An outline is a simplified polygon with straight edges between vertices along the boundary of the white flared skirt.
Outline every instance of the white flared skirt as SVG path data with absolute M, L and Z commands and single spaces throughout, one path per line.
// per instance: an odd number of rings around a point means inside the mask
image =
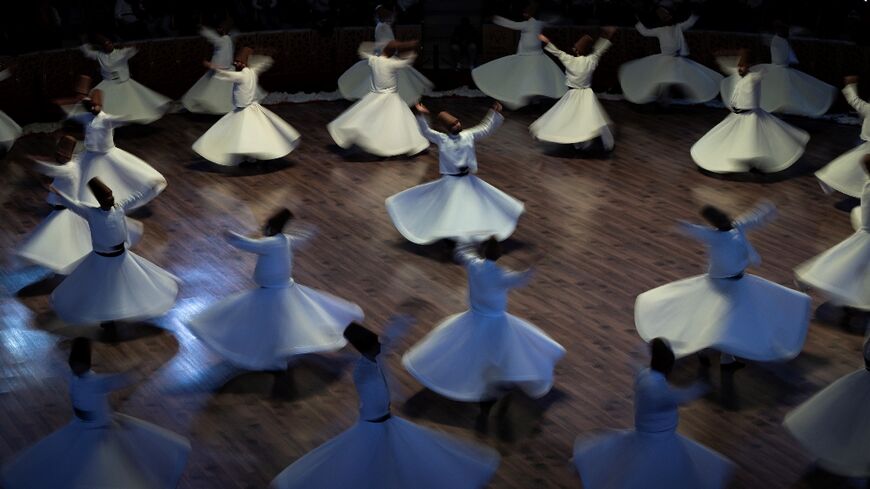
M 7 151 L 12 147 L 14 143 L 22 134 L 22 128 L 9 117 L 4 112 L 0 111 L 0 147 Z
M 196 336 L 217 353 L 234 364 L 252 370 L 285 369 L 289 358 L 300 354 L 338 350 L 347 345 L 342 333 L 349 323 L 363 321 L 364 315 L 360 307 L 337 297 L 291 282 L 286 288 L 259 288 L 242 292 L 221 301 L 195 316 L 189 323 L 189 328 Z
M 800 115 L 811 117 L 818 117 L 824 115 L 834 102 L 838 94 L 838 90 L 834 87 L 800 71 L 788 67 L 770 64 L 764 64 L 753 67 L 752 71 L 762 71 L 763 75 L 761 83 L 760 105 L 766 112 Z M 723 101 L 731 100 L 734 88 L 739 79 L 739 75 L 732 75 L 724 80 L 721 86 L 721 96 Z
M 161 118 L 170 107 L 171 100 L 132 79 L 123 82 L 104 80 L 94 88 L 103 90 L 103 111 L 113 115 L 122 116 L 125 121 L 146 124 L 153 122 Z
M 870 310 L 870 234 L 865 230 L 859 230 L 850 237 L 828 250 L 797 267 L 795 271 L 798 280 L 825 294 L 839 304 L 865 310 Z
M 81 181 L 85 183 L 96 176 L 111 189 L 116 202 L 120 202 L 133 195 L 142 192 L 148 192 L 156 185 L 159 189 L 150 199 L 138 201 L 134 207 L 140 207 L 146 204 L 158 194 L 164 190 L 167 184 L 165 178 L 145 161 L 121 149 L 115 147 L 104 153 L 85 151 L 79 158 L 79 163 L 81 170 Z M 87 204 L 95 206 L 99 205 L 94 196 L 87 185 L 80 185 L 78 200 Z
M 129 251 L 115 257 L 104 257 L 92 251 L 52 293 L 51 302 L 58 317 L 68 324 L 91 324 L 119 320 L 135 320 L 161 316 L 174 305 L 178 291 L 178 278 L 147 260 Z
M 22 244 L 16 254 L 34 264 L 42 266 L 62 275 L 67 275 L 93 250 L 89 226 L 86 220 L 68 209 L 52 211 L 34 230 Z M 128 234 L 127 247 L 133 247 L 140 239 L 144 230 L 143 224 L 137 220 L 126 218 Z
M 855 231 L 861 230 L 863 225 L 862 220 L 862 211 L 861 206 L 856 206 L 858 207 L 853 208 L 850 214 L 850 219 L 852 226 Z
M 446 489 L 478 489 L 484 487 L 493 476 L 501 459 L 494 450 L 439 433 L 394 416 L 383 423 L 359 422 L 346 431 L 310 452 L 283 470 L 271 483 L 271 489 Z
M 419 244 L 427 244 L 443 239 L 484 239 L 495 234 L 498 240 L 505 240 L 512 234 L 524 209 L 524 204 L 473 175 L 460 176 L 443 176 L 438 180 L 407 189 L 386 199 L 386 208 L 397 230 L 409 241 Z
M 746 172 L 753 168 L 765 173 L 773 173 L 787 169 L 800 158 L 810 137 L 806 132 L 784 122 L 772 115 L 760 110 L 738 114 L 732 112 L 691 147 L 691 155 L 696 164 L 706 170 L 717 173 Z
M 235 110 L 232 98 L 233 86 L 232 82 L 215 78 L 214 72 L 208 71 L 180 98 L 183 105 L 189 112 L 208 114 L 226 114 Z M 259 101 L 265 97 L 266 93 L 258 86 L 255 99 Z
M 579 439 L 574 443 L 573 462 L 586 489 L 723 489 L 727 486 L 734 469 L 733 463 L 722 455 L 674 432 L 648 433 L 626 430 L 609 432 L 587 439 Z
M 348 100 L 358 100 L 364 97 L 371 91 L 371 70 L 366 60 L 361 60 L 353 65 L 342 74 L 338 81 L 338 88 L 343 97 Z M 411 66 L 397 71 L 397 86 L 398 94 L 407 105 L 415 105 L 423 95 L 429 93 L 434 86 L 432 82 Z
M 870 451 L 867 444 L 870 439 L 870 371 L 863 368 L 841 378 L 815 395 L 785 416 L 784 426 L 817 461 L 818 465 L 833 473 L 846 477 L 865 478 L 870 477 Z
M 217 164 L 227 166 L 236 166 L 248 159 L 263 160 L 271 160 L 284 157 L 294 150 L 300 143 L 301 136 L 293 127 L 277 115 L 255 102 L 243 109 L 237 109 L 226 114 L 193 144 L 192 149 L 205 159 Z
M 589 88 L 569 89 L 558 102 L 539 118 L 531 124 L 529 128 L 532 135 L 538 140 L 563 144 L 571 144 L 589 141 L 601 136 L 603 131 L 610 132 L 608 127 L 612 123 L 593 91 Z
M 428 148 L 429 142 L 420 134 L 415 117 L 398 93 L 382 93 L 370 92 L 359 101 L 355 103 L 327 126 L 328 131 L 337 145 L 343 148 L 349 148 L 355 145 L 373 155 L 385 157 L 401 155 L 414 155 Z
M 747 273 L 741 279 L 715 279 L 702 275 L 667 284 L 643 293 L 637 297 L 635 307 L 635 320 L 638 333 L 646 342 L 658 337 L 667 339 L 678 358 L 709 348 L 750 360 L 761 361 L 785 361 L 799 355 L 805 340 L 811 313 L 811 299 L 807 295 Z
M 470 310 L 447 318 L 403 356 L 403 365 L 423 385 L 442 396 L 458 401 L 473 402 L 494 399 L 503 387 L 518 387 L 531 397 L 538 398 L 548 393 L 553 384 L 553 372 L 555 365 L 565 354 L 565 349 L 534 325 L 509 314 L 485 315 Z
M 864 169 L 862 161 L 865 155 L 870 154 L 870 142 L 866 142 L 840 156 L 815 173 L 816 177 L 829 187 L 839 192 L 860 199 L 865 182 L 869 179 Z
M 527 105 L 533 97 L 541 96 L 551 98 L 561 98 L 566 92 L 565 75 L 552 59 L 542 52 L 530 54 L 518 54 L 507 56 L 491 61 L 472 70 L 472 78 L 477 87 L 488 96 L 500 101 L 507 107 L 514 110 Z
M 172 489 L 176 487 L 186 465 L 191 446 L 185 438 L 150 423 L 122 414 L 113 414 L 108 426 L 95 427 L 76 419 L 23 452 L 4 467 L 2 473 L 2 486 L 7 489 L 84 489 L 107 488 L 142 489 Z
M 625 98 L 634 104 L 643 104 L 653 102 L 659 99 L 668 87 L 677 87 L 681 89 L 685 100 L 694 103 L 703 103 L 716 98 L 720 90 L 720 84 L 724 77 L 717 72 L 687 58 L 678 56 L 657 54 L 624 63 L 620 66 L 618 76 Z

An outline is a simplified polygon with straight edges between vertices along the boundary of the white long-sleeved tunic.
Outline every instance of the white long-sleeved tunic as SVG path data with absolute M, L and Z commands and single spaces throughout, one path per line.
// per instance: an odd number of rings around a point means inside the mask
M 498 16 L 493 17 L 494 24 L 510 29 L 521 31 L 521 33 L 516 54 L 537 54 L 542 52 L 541 42 L 538 37 L 546 26 L 545 22 L 532 18 L 519 22 L 514 21 Z
M 638 32 L 645 37 L 656 37 L 659 41 L 661 54 L 676 56 L 687 56 L 689 53 L 689 49 L 684 37 L 684 31 L 689 29 L 698 21 L 698 16 L 692 15 L 685 21 L 672 25 L 649 29 L 639 22 L 635 26 Z
M 684 404 L 701 396 L 706 389 L 702 385 L 698 385 L 685 389 L 674 388 L 669 385 L 665 376 L 660 372 L 647 368 L 638 373 L 635 380 L 635 395 L 634 399 L 635 417 L 635 428 L 637 432 L 657 433 L 677 430 L 679 418 L 678 407 Z
M 770 42 L 771 58 L 772 64 L 780 66 L 786 66 L 797 64 L 798 60 L 787 39 L 777 35 L 774 35 Z
M 867 232 L 870 232 L 870 178 L 865 183 L 862 190 L 860 209 L 860 217 L 861 229 Z
M 566 69 L 566 85 L 571 88 L 590 88 L 594 72 L 597 67 L 601 57 L 613 44 L 608 40 L 600 37 L 595 43 L 593 51 L 589 55 L 583 56 L 576 56 L 570 55 L 560 50 L 550 42 L 545 46 L 545 50 L 554 55 L 562 62 Z
M 358 52 L 359 56 L 364 60 L 366 60 L 371 71 L 371 86 L 370 91 L 377 93 L 395 93 L 398 89 L 398 70 L 411 66 L 414 62 L 416 58 L 416 54 L 412 53 L 405 56 L 399 56 L 387 57 L 373 54 L 365 51 L 362 45 Z
M 113 137 L 114 129 L 124 124 L 123 117 L 100 112 L 96 116 L 89 112 L 83 112 L 71 116 L 70 119 L 75 121 L 83 125 L 85 130 L 85 135 L 84 144 L 87 151 L 101 153 L 105 153 L 115 147 Z
M 128 235 L 127 224 L 125 216 L 126 212 L 135 207 L 140 200 L 147 200 L 156 194 L 156 186 L 146 192 L 140 192 L 132 195 L 123 201 L 117 203 L 107 210 L 90 206 L 59 192 L 57 194 L 60 203 L 86 220 L 89 225 L 93 250 L 99 253 L 109 253 L 117 251 L 117 247 L 128 241 Z
M 859 97 L 856 84 L 849 84 L 843 89 L 843 93 L 848 103 L 862 116 L 863 120 L 861 134 L 861 139 L 865 141 L 870 141 L 870 104 Z
M 246 66 L 242 70 L 238 71 L 219 69 L 215 71 L 215 78 L 233 83 L 232 101 L 236 108 L 244 108 L 256 102 L 256 95 L 258 83 L 258 73 L 253 69 Z
M 441 174 L 449 175 L 463 174 L 466 170 L 471 173 L 476 173 L 478 169 L 475 147 L 475 142 L 487 136 L 496 130 L 502 123 L 504 119 L 500 113 L 490 110 L 482 122 L 478 125 L 467 130 L 463 130 L 458 134 L 445 134 L 431 129 L 425 117 L 418 115 L 417 120 L 420 131 L 425 138 L 439 147 L 439 170 Z
M 200 31 L 200 35 L 207 39 L 214 47 L 213 55 L 211 59 L 211 63 L 223 69 L 228 69 L 233 66 L 234 46 L 232 38 L 228 35 L 220 35 L 217 31 L 203 26 Z
M 760 108 L 760 95 L 761 93 L 760 86 L 762 78 L 762 74 L 757 72 L 748 72 L 745 76 L 739 77 L 735 84 L 729 104 L 729 108 L 740 110 L 754 110 Z
M 379 420 L 390 413 L 390 392 L 381 365 L 378 360 L 372 361 L 363 356 L 358 360 L 353 372 L 353 381 L 358 394 L 360 406 L 359 411 L 360 419 L 366 421 Z
M 130 74 L 128 60 L 134 56 L 138 51 L 134 48 L 130 47 L 126 48 L 116 49 L 109 53 L 95 50 L 87 45 L 82 45 L 81 50 L 86 57 L 96 60 L 100 66 L 101 75 L 104 80 L 110 80 L 118 82 L 124 82 L 130 79 Z
M 708 275 L 712 278 L 725 278 L 734 277 L 742 274 L 747 267 L 760 264 L 761 258 L 749 242 L 744 233 L 767 222 L 775 216 L 775 206 L 766 203 L 741 216 L 733 222 L 733 229 L 726 231 L 722 231 L 706 226 L 696 225 L 684 222 L 680 224 L 681 231 L 705 243 L 708 249 L 709 261 Z
M 532 274 L 531 270 L 521 272 L 513 271 L 500 267 L 494 261 L 483 259 L 468 246 L 458 247 L 455 257 L 465 266 L 468 277 L 469 300 L 471 311 L 486 315 L 500 315 L 506 313 L 508 294 L 510 289 L 524 286 L 531 278 Z
M 258 257 L 254 273 L 254 280 L 259 286 L 267 288 L 277 288 L 286 287 L 293 283 L 292 276 L 292 268 L 293 246 L 297 246 L 311 238 L 309 234 L 278 234 L 261 238 L 250 238 L 231 232 L 227 239 L 230 244 L 244 251 L 257 254 Z
M 383 22 L 378 22 L 375 27 L 374 32 L 374 37 L 375 45 L 374 54 L 378 56 L 388 42 L 395 40 L 394 33 L 390 24 Z
M 89 371 L 80 376 L 72 375 L 70 382 L 70 396 L 73 409 L 77 411 L 76 415 L 79 420 L 95 427 L 104 426 L 109 423 L 112 413 L 107 397 L 110 392 L 123 388 L 130 382 L 124 374 L 99 374 Z

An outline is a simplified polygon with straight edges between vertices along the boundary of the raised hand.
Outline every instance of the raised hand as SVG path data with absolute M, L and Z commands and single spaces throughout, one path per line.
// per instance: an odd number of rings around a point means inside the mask
M 550 42 L 549 38 L 544 35 L 545 34 L 539 34 L 538 37 L 539 40 L 544 43 L 549 44 Z
M 416 103 L 415 108 L 419 114 L 423 114 L 426 115 L 430 114 L 430 111 L 425 106 L 423 103 Z
M 503 108 L 502 104 L 499 102 L 497 101 L 496 100 L 492 106 L 492 110 L 498 113 L 501 113 Z
M 844 79 L 844 85 L 848 86 L 849 85 L 853 84 L 857 84 L 859 80 L 859 77 L 854 75 L 849 75 L 851 76 L 846 76 Z

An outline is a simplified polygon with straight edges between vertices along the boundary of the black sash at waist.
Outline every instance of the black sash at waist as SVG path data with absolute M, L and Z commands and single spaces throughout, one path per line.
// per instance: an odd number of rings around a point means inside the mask
M 94 250 L 96 254 L 105 257 L 115 257 L 119 256 L 124 253 L 125 249 L 124 243 L 120 243 L 120 244 L 113 246 L 110 251 L 98 251 Z
M 52 209 L 58 211 L 65 210 L 66 208 L 65 206 L 61 205 L 51 205 Z
M 75 407 L 73 408 L 74 414 L 77 418 L 83 421 L 90 421 L 94 420 L 94 417 L 92 413 L 93 412 L 81 410 Z
M 390 419 L 391 417 L 391 413 L 388 413 L 378 418 L 373 419 L 369 420 L 365 420 L 366 422 L 371 423 L 382 423 Z
M 727 277 L 723 277 L 722 279 L 727 280 L 738 280 L 744 277 L 744 272 L 739 273 L 739 274 Z
M 754 109 L 747 109 L 731 108 L 732 112 L 736 114 L 745 114 L 750 113 L 754 111 Z
M 470 172 L 469 172 L 468 168 L 463 168 L 460 172 L 452 174 L 444 174 L 445 176 L 460 177 L 469 175 Z

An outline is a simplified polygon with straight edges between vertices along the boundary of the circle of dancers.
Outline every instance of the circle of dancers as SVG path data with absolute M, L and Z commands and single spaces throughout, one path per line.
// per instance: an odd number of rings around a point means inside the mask
M 437 145 L 440 178 L 387 197 L 384 207 L 399 234 L 416 245 L 447 239 L 456 242 L 455 257 L 467 273 L 468 309 L 445 319 L 402 356 L 402 365 L 417 382 L 446 399 L 479 404 L 484 425 L 494 402 L 512 389 L 540 399 L 554 387 L 554 369 L 567 350 L 540 328 L 508 312 L 508 292 L 533 281 L 534 269 L 516 271 L 500 266 L 501 245 L 515 230 L 525 205 L 478 177 L 476 142 L 495 133 L 504 121 L 502 106 L 515 110 L 540 97 L 560 99 L 528 128 L 534 139 L 586 149 L 597 140 L 606 151 L 614 150 L 613 124 L 590 87 L 595 69 L 616 38 L 616 28 L 603 27 L 597 40 L 585 34 L 566 53 L 553 45 L 531 4 L 519 22 L 496 16 L 494 24 L 521 32 L 517 53 L 477 67 L 471 73 L 480 90 L 496 100 L 479 124 L 468 128 L 450 112 L 437 112 L 433 129 L 429 108 L 419 100 L 433 85 L 413 67 L 419 43 L 394 39 L 394 12 L 378 5 L 374 42 L 360 45 L 359 60 L 338 81 L 343 96 L 356 102 L 327 127 L 339 147 L 355 147 L 379 157 L 413 155 Z M 414 320 L 397 314 L 379 335 L 362 324 L 364 310 L 352 302 L 294 282 L 294 255 L 317 235 L 313 226 L 296 226 L 292 211 L 279 208 L 255 238 L 228 231 L 223 235 L 230 246 L 258 256 L 253 276 L 258 287 L 222 299 L 188 320 L 187 328 L 214 353 L 245 370 L 282 370 L 300 354 L 337 351 L 349 345 L 360 354 L 352 373 L 360 404 L 358 421 L 346 431 L 285 467 L 272 482 L 272 488 L 478 488 L 486 485 L 500 464 L 498 452 L 393 416 L 383 356 Z M 635 374 L 635 428 L 577 438 L 572 461 L 586 488 L 718 488 L 727 486 L 736 468 L 730 460 L 678 433 L 679 407 L 704 395 L 710 387 L 704 380 L 682 390 L 667 381 L 677 359 L 697 354 L 703 367 L 710 366 L 709 352 L 719 352 L 722 371 L 739 370 L 746 362 L 784 362 L 801 353 L 811 317 L 810 296 L 746 272 L 762 262 L 748 235 L 776 217 L 775 205 L 766 201 L 736 219 L 712 205 L 699 210 L 705 224 L 679 223 L 679 231 L 707 247 L 708 272 L 642 292 L 634 304 L 637 333 L 650 347 L 650 364 Z M 102 81 L 93 88 L 84 76 L 64 108 L 84 129 L 84 151 L 70 135 L 59 138 L 52 157 L 27 155 L 36 171 L 53 179 L 47 200 L 52 210 L 19 247 L 18 256 L 64 277 L 50 297 L 56 316 L 69 325 L 101 324 L 111 336 L 127 322 L 160 316 L 173 307 L 181 280 L 132 251 L 145 231 L 142 223 L 125 215 L 157 198 L 168 183 L 151 165 L 114 145 L 113 131 L 124 124 L 153 122 L 168 110 L 169 100 L 132 79 L 127 62 L 137 51 L 96 35 L 81 53 L 99 63 Z M 771 64 L 756 64 L 750 50 L 717 54 L 726 77 L 691 60 L 684 32 L 697 22 L 697 14 L 678 22 L 666 8 L 659 8 L 659 27 L 635 26 L 639 34 L 659 39 L 660 53 L 625 63 L 618 72 L 625 98 L 633 103 L 706 102 L 720 94 L 730 114 L 690 148 L 697 166 L 714 173 L 783 171 L 800 158 L 810 136 L 778 119 L 773 113 L 818 116 L 834 103 L 835 89 L 791 67 L 797 60 L 783 23 L 770 41 Z M 192 446 L 184 438 L 141 420 L 111 411 L 106 395 L 135 381 L 135 375 L 94 373 L 90 340 L 76 337 L 69 352 L 71 422 L 3 464 L 0 481 L 8 489 L 69 488 L 169 488 L 177 486 Z M 215 49 L 204 74 L 181 100 L 188 111 L 223 115 L 192 147 L 207 161 L 226 166 L 284 157 L 300 146 L 301 134 L 258 102 L 265 97 L 257 79 L 273 62 L 247 46 L 235 49 L 228 25 L 200 30 Z M 825 190 L 861 200 L 851 213 L 855 233 L 795 269 L 796 282 L 854 313 L 870 310 L 870 107 L 859 96 L 856 77 L 849 76 L 842 93 L 863 119 L 862 143 L 815 174 Z M 848 477 L 870 478 L 870 340 L 863 349 L 864 366 L 822 390 L 786 415 L 784 426 L 823 469 Z M 8 151 L 22 129 L 0 111 L 0 145 Z

